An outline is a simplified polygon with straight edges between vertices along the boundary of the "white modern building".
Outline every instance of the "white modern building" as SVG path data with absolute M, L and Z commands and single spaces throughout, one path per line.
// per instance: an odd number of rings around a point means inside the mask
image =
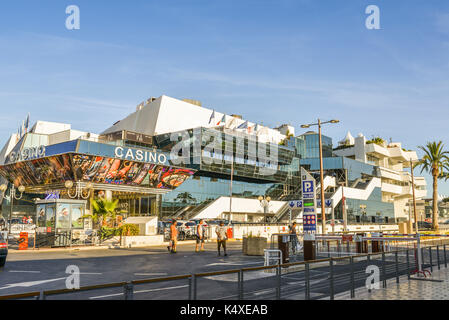
M 412 189 L 412 181 L 411 174 L 406 168 L 410 170 L 411 162 L 416 162 L 418 157 L 415 151 L 405 150 L 400 142 L 393 142 L 389 143 L 379 138 L 371 140 L 367 140 L 363 133 L 354 138 L 349 131 L 345 138 L 339 142 L 340 147 L 333 151 L 335 155 L 353 159 L 360 162 L 370 164 L 378 167 L 380 172 L 381 181 L 382 201 L 387 202 L 394 203 L 395 218 L 408 219 L 409 211 L 407 204 L 413 196 Z M 425 177 L 415 176 L 414 181 L 416 198 L 421 199 L 425 198 L 427 193 Z

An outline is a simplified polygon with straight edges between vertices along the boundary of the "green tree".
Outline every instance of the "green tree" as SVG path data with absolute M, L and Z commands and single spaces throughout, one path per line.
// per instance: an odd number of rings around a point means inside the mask
M 432 175 L 433 181 L 433 214 L 432 223 L 434 231 L 439 229 L 438 220 L 438 180 L 443 178 L 447 179 L 449 171 L 449 151 L 445 151 L 442 141 L 437 142 L 429 142 L 424 146 L 418 146 L 424 152 L 424 156 L 419 162 L 414 165 L 414 167 L 421 167 L 421 174 L 424 170 Z
M 176 201 L 177 201 L 184 204 L 194 202 L 197 200 L 190 194 L 192 193 L 186 192 L 182 192 L 184 193 L 179 193 L 175 200 Z
M 115 219 L 116 215 L 116 210 L 118 207 L 119 199 L 115 200 L 97 199 L 99 200 L 94 200 L 91 202 L 93 210 L 93 214 L 92 215 L 88 215 L 87 217 L 91 217 L 93 222 L 97 224 L 99 222 L 101 226 L 108 219 L 106 218 L 111 218 Z

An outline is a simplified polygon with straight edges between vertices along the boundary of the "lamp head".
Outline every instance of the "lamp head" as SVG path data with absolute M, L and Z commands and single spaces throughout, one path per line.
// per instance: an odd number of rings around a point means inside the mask
M 341 121 L 339 120 L 334 119 L 334 120 L 329 121 L 332 123 L 338 123 Z
M 271 197 L 267 196 L 266 199 L 269 203 L 271 201 Z
M 0 187 L 0 192 L 5 192 L 7 189 L 7 185 L 6 184 L 2 184 Z
M 301 128 L 310 128 L 310 125 L 301 125 Z
M 263 201 L 264 197 L 263 199 L 263 196 L 259 196 L 258 199 L 259 201 Z
M 72 183 L 74 182 L 69 180 L 65 182 L 65 186 L 67 189 L 71 189 L 72 188 L 74 184 Z
M 25 186 L 21 185 L 20 187 L 19 185 L 18 191 L 22 193 L 26 190 Z

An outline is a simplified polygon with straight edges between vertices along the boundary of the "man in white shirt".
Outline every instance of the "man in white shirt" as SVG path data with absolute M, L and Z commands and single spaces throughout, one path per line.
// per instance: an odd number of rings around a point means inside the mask
M 219 257 L 221 254 L 221 247 L 223 247 L 224 252 L 224 256 L 227 256 L 226 248 L 227 234 L 227 229 L 224 225 L 224 223 L 222 220 L 219 225 L 220 226 L 217 226 L 215 231 L 217 235 L 218 255 Z

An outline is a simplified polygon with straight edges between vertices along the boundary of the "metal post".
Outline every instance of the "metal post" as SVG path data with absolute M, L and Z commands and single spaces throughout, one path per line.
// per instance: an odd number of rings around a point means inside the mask
M 197 280 L 195 275 L 192 275 L 192 299 L 193 301 L 197 300 Z
M 447 264 L 446 249 L 446 244 L 443 245 L 444 253 L 444 258 L 445 268 L 447 268 Z
M 419 273 L 417 274 L 421 274 L 423 265 L 423 260 L 422 249 L 420 243 L 420 234 L 418 233 L 418 229 L 416 229 L 417 233 L 416 235 L 417 241 L 417 253 L 418 265 L 418 269 Z
M 430 261 L 430 266 L 431 272 L 433 272 L 433 268 L 432 253 L 432 248 L 430 245 L 429 249 Z
M 192 277 L 189 277 L 188 280 L 188 288 L 189 286 L 188 299 L 189 301 L 192 300 L 192 294 L 193 290 L 192 285 Z
M 396 250 L 395 255 L 395 259 L 396 275 L 396 283 L 399 283 L 399 272 L 398 257 L 398 253 Z
M 354 271 L 354 260 L 352 256 L 350 258 L 350 273 L 351 291 L 351 298 L 355 298 L 355 288 Z
M 244 299 L 243 286 L 244 279 L 243 276 L 243 270 L 239 270 L 238 277 L 238 298 L 239 300 L 243 300 Z
M 385 254 L 383 251 L 382 256 L 382 272 L 383 284 L 383 288 L 386 288 L 387 287 L 386 280 L 386 265 L 385 258 Z
M 318 119 L 319 137 L 319 146 L 320 166 L 320 170 L 321 190 L 321 207 L 322 227 L 322 234 L 326 234 L 326 225 L 325 206 L 325 200 L 324 179 L 324 175 L 323 160 L 322 139 L 321 125 L 321 121 L 322 120 Z
M 440 270 L 440 258 L 439 251 L 439 247 L 437 244 L 437 258 L 438 270 Z
M 133 284 L 130 282 L 128 282 L 128 283 L 124 285 L 124 296 L 125 300 L 133 300 L 133 296 L 134 288 Z
M 338 239 L 337 243 L 338 257 L 341 257 L 341 241 L 339 240 Z
M 410 278 L 410 266 L 409 255 L 409 251 L 408 248 L 406 252 L 407 260 L 407 274 L 409 280 Z
M 333 263 L 333 259 L 331 258 L 329 262 L 330 262 L 330 300 L 334 300 L 334 280 Z
M 40 291 L 40 295 L 38 296 L 38 300 L 46 300 L 46 298 L 44 292 L 45 291 Z
M 281 276 L 282 274 L 281 265 L 278 265 L 277 270 L 277 284 L 276 295 L 276 299 L 279 300 L 281 299 L 281 283 L 282 279 Z
M 310 281 L 309 277 L 310 273 L 310 267 L 309 263 L 305 263 L 305 298 L 306 300 L 310 300 Z

